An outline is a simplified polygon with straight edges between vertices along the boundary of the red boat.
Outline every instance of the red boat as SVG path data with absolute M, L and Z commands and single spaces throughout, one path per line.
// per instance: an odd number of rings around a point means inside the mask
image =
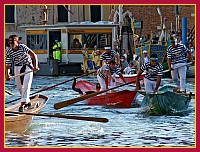
M 98 95 L 87 99 L 86 102 L 89 105 L 102 105 L 111 106 L 117 108 L 128 108 L 132 107 L 132 103 L 137 92 L 136 91 L 124 90 L 123 91 L 111 92 L 108 93 L 108 92 L 104 95 Z M 81 80 L 76 83 L 75 87 L 80 89 L 82 92 L 95 91 L 96 91 L 96 84 L 91 83 L 91 82 Z
M 123 76 L 126 81 L 126 83 L 134 81 L 136 81 L 137 74 L 127 75 L 123 74 Z M 122 79 L 118 76 L 120 75 L 116 75 L 116 78 L 117 86 L 122 85 L 120 84 L 124 83 Z M 141 74 L 140 79 L 143 79 L 144 77 L 144 75 L 142 75 Z M 141 80 L 141 83 L 143 83 L 143 80 Z

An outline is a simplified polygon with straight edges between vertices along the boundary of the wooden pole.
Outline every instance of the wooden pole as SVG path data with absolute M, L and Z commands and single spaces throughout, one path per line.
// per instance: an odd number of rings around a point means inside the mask
M 5 111 L 6 114 L 10 113 L 15 114 L 30 115 L 38 116 L 51 117 L 61 118 L 72 119 L 78 120 L 91 121 L 100 122 L 104 123 L 108 122 L 108 119 L 106 118 L 100 118 L 90 117 L 76 116 L 68 115 L 52 114 L 48 114 L 32 113 L 18 112 L 12 111 Z
M 71 81 L 75 79 L 73 78 L 68 80 L 67 80 L 54 85 L 46 88 L 44 88 L 35 92 L 30 94 L 30 95 L 34 95 L 35 94 L 43 91 L 48 90 L 57 86 L 65 83 Z M 93 71 L 88 73 L 87 73 L 80 76 L 75 77 L 76 79 L 79 78 L 83 77 L 96 72 L 97 71 Z M 18 100 L 22 98 L 18 98 L 11 101 L 5 103 L 8 104 Z

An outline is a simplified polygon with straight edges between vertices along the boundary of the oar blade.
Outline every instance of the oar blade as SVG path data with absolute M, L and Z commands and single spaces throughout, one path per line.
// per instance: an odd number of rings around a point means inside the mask
M 57 110 L 70 105 L 76 103 L 80 101 L 82 101 L 91 97 L 95 96 L 104 92 L 106 91 L 100 91 L 102 92 L 97 92 L 86 95 L 76 98 L 65 101 L 64 101 L 54 104 L 54 109 L 56 109 Z

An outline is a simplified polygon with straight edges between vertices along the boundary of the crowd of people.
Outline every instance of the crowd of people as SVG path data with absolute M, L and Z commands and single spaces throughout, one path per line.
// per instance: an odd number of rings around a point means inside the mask
M 111 60 L 115 60 L 116 64 L 120 70 L 122 74 L 136 74 L 140 68 L 142 64 L 150 60 L 149 55 L 148 57 L 148 52 L 147 50 L 143 50 L 141 56 L 134 54 L 133 54 L 128 50 L 122 49 L 120 53 L 116 48 L 116 50 L 112 50 L 110 46 L 103 47 L 105 51 L 101 53 L 102 52 L 98 49 L 97 45 L 94 46 L 94 50 L 92 51 L 91 55 L 89 54 L 85 44 L 82 51 L 83 57 L 83 63 L 82 68 L 84 72 L 88 72 L 90 70 L 97 70 L 109 61 Z

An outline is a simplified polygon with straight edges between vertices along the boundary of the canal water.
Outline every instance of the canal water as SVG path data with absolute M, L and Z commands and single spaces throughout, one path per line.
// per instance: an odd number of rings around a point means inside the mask
M 188 111 L 185 115 L 169 116 L 150 116 L 143 113 L 142 108 L 111 108 L 100 106 L 88 106 L 82 101 L 61 109 L 57 110 L 54 109 L 54 104 L 59 102 L 77 97 L 80 95 L 71 89 L 72 81 L 49 90 L 39 93 L 49 97 L 49 100 L 45 107 L 42 109 L 41 113 L 69 115 L 81 116 L 98 117 L 109 119 L 109 122 L 105 123 L 57 118 L 43 117 L 35 116 L 35 117 L 29 129 L 23 134 L 8 132 L 6 132 L 5 138 L 5 146 L 8 147 L 58 147 L 62 146 L 71 147 L 173 147 L 195 147 L 195 99 L 192 99 L 189 105 Z M 31 93 L 43 88 L 51 86 L 72 78 L 65 76 L 59 77 L 39 76 L 35 76 L 33 81 Z M 15 94 L 11 96 L 7 95 L 6 100 L 7 102 L 19 97 L 14 81 L 7 81 L 5 89 Z M 195 93 L 194 78 L 187 79 L 187 90 Z M 85 77 L 77 80 L 77 81 L 81 79 L 93 82 L 97 82 L 96 77 Z M 167 84 L 171 83 L 171 79 L 163 79 L 161 84 Z M 144 96 L 138 95 L 136 101 L 141 102 Z M 133 89 L 133 87 L 125 86 L 120 89 Z M 5 106 L 9 106 L 14 103 L 10 103 Z

